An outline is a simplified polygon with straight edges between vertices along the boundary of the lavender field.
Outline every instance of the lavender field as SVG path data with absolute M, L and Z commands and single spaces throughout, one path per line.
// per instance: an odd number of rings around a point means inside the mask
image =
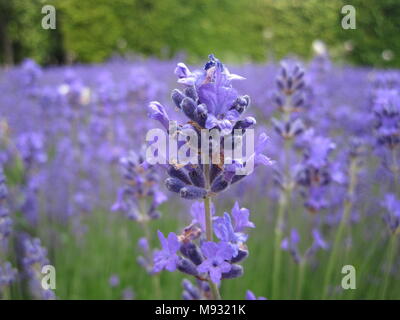
M 212 55 L 199 65 L 183 64 L 180 58 L 166 60 L 133 58 L 129 60 L 116 59 L 100 64 L 42 68 L 31 59 L 0 72 L 0 293 L 2 299 L 337 299 L 400 299 L 400 72 L 396 70 L 349 66 L 331 62 L 327 54 L 319 54 L 307 62 L 292 58 L 270 63 L 224 64 Z M 216 129 L 227 137 L 235 130 L 255 130 L 254 172 L 247 176 L 234 173 L 245 163 L 184 165 L 175 164 L 153 165 L 146 158 L 146 133 L 153 128 L 168 129 L 169 120 L 178 120 L 179 129 Z

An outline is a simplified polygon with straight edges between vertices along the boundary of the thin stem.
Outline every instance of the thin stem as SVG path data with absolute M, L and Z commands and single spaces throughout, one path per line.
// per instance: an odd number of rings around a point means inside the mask
M 301 299 L 302 295 L 302 290 L 304 279 L 305 270 L 306 266 L 306 261 L 305 256 L 301 261 L 299 266 L 299 270 L 297 286 L 296 293 L 296 299 Z
M 206 237 L 207 241 L 213 241 L 213 228 L 212 224 L 211 205 L 211 199 L 208 195 L 204 200 L 205 213 L 206 229 Z M 212 299 L 215 300 L 221 300 L 221 296 L 217 285 L 209 279 L 208 281 L 212 294 Z M 206 189 L 208 190 L 210 186 L 209 178 L 210 172 L 210 165 L 206 164 L 204 165 L 204 169 L 206 184 Z
M 206 237 L 207 241 L 213 241 L 213 228 L 212 224 L 211 207 L 211 201 L 210 197 L 206 197 L 204 200 L 205 213 L 206 227 Z
M 382 299 L 386 299 L 386 295 L 389 283 L 390 275 L 392 270 L 396 249 L 396 244 L 397 240 L 396 233 L 393 233 L 391 236 L 388 250 L 387 255 L 387 269 L 385 274 L 382 288 L 381 297 Z
M 285 140 L 285 170 L 283 191 L 280 197 L 278 213 L 276 221 L 275 230 L 274 254 L 272 278 L 272 294 L 275 299 L 279 297 L 280 276 L 281 266 L 280 268 L 281 258 L 281 244 L 283 236 L 283 228 L 285 212 L 287 210 L 288 204 L 290 200 L 291 190 L 290 167 L 289 154 L 291 145 L 291 141 Z
M 140 226 L 141 224 L 145 237 L 150 243 L 152 239 L 152 238 L 149 225 L 148 223 L 149 221 L 147 216 L 146 215 L 147 208 L 145 199 L 141 199 L 139 202 L 140 209 L 140 213 L 141 217 L 139 221 L 140 221 Z M 152 276 L 152 285 L 155 291 L 156 296 L 157 300 L 161 298 L 161 293 L 160 278 L 158 274 Z
M 350 164 L 349 172 L 350 180 L 347 193 L 347 198 L 345 198 L 343 215 L 336 233 L 331 255 L 330 256 L 326 273 L 325 273 L 323 298 L 326 299 L 328 295 L 329 289 L 329 282 L 331 279 L 334 267 L 336 263 L 342 243 L 342 239 L 345 232 L 346 226 L 349 220 L 349 217 L 352 209 L 353 199 L 354 190 L 357 182 L 357 159 L 352 157 Z

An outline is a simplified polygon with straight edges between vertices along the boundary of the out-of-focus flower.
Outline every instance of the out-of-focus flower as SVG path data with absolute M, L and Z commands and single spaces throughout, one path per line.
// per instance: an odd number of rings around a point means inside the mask
M 400 225 L 400 200 L 397 199 L 394 194 L 386 194 L 385 198 L 382 204 L 382 205 L 387 211 L 386 215 L 385 213 L 383 217 L 383 218 L 387 225 L 390 231 L 394 233 L 399 229 Z
M 123 176 L 125 180 L 125 186 L 119 189 L 117 196 L 117 200 L 112 207 L 112 211 L 121 211 L 125 213 L 129 219 L 143 221 L 150 219 L 156 219 L 160 217 L 160 212 L 157 210 L 158 206 L 166 200 L 166 196 L 159 190 L 159 184 L 158 186 L 159 177 L 155 167 L 146 163 L 142 154 L 131 151 L 127 157 L 123 157 L 120 161 L 123 172 Z M 142 211 L 145 209 L 142 205 L 141 201 L 147 201 L 145 212 Z
M 257 297 L 256 296 L 252 291 L 248 290 L 246 292 L 246 300 L 267 300 L 267 298 L 261 296 Z
M 119 286 L 120 282 L 120 279 L 118 275 L 114 274 L 112 275 L 111 275 L 108 281 L 108 282 L 110 286 L 111 287 L 115 287 Z
M 378 144 L 386 146 L 392 149 L 400 144 L 400 96 L 398 90 L 392 89 L 378 89 L 375 94 L 374 110 L 375 118 L 375 127 Z
M 2 265 L 0 265 L 0 294 L 3 287 L 11 285 L 11 283 L 15 281 L 17 275 L 17 271 L 16 269 L 12 267 L 11 263 L 7 262 L 6 262 Z

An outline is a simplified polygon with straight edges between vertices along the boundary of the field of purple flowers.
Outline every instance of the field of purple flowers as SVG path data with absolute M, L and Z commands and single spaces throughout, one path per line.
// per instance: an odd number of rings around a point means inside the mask
M 7 299 L 264 299 L 400 299 L 400 71 L 334 65 L 326 55 L 319 55 L 308 63 L 289 59 L 280 63 L 225 65 L 211 55 L 203 66 L 187 66 L 178 60 L 162 61 L 153 59 L 125 61 L 117 60 L 98 65 L 42 68 L 29 59 L 18 67 L 0 71 L 0 297 Z M 145 160 L 146 134 L 149 129 L 167 127 L 171 119 L 177 119 L 180 127 L 217 129 L 225 135 L 236 129 L 254 128 L 256 133 L 255 170 L 249 177 L 236 175 L 234 169 L 244 164 L 235 162 L 230 165 L 151 165 Z M 56 287 L 43 287 L 44 265 L 54 266 Z

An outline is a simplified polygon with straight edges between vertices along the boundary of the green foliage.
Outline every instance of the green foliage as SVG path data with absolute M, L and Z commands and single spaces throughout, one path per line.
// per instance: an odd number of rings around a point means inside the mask
M 400 13 L 400 7 L 397 0 L 331 0 L 327 1 L 315 0 L 233 0 L 114 0 L 13 0 L 12 4 L 6 0 L 0 0 L 3 21 L 8 36 L 12 38 L 15 60 L 19 61 L 27 55 L 43 63 L 58 61 L 100 62 L 116 54 L 127 54 L 132 53 L 169 58 L 181 52 L 186 53 L 190 62 L 196 62 L 211 52 L 226 60 L 237 62 L 250 60 L 259 61 L 272 57 L 279 59 L 289 54 L 294 54 L 308 59 L 312 54 L 311 45 L 314 40 L 319 39 L 327 43 L 333 57 L 340 59 L 345 56 L 354 63 L 381 66 L 400 66 L 400 56 L 395 56 L 400 50 L 399 31 L 400 23 L 397 18 Z M 53 4 L 57 10 L 57 30 L 41 30 L 41 7 L 46 4 Z M 346 4 L 353 4 L 357 12 L 357 30 L 344 30 L 341 26 L 341 8 Z M 394 55 L 391 61 L 382 60 L 382 51 L 390 49 Z M 344 45 L 353 46 L 353 50 L 345 50 Z M 4 47 L 0 56 L 5 55 Z
M 41 9 L 47 2 L 40 0 L 0 0 L 0 17 L 4 31 L 0 36 L 2 40 L 2 49 L 0 55 L 0 62 L 7 60 L 4 53 L 6 44 L 4 40 L 5 34 L 10 43 L 9 44 L 14 61 L 18 62 L 27 57 L 32 58 L 41 63 L 52 63 L 57 62 L 59 47 L 57 31 L 51 30 L 44 30 L 42 27 L 42 18 L 45 16 L 41 13 Z
M 381 67 L 400 67 L 400 22 L 399 18 L 400 14 L 400 4 L 398 0 L 385 0 L 375 1 L 355 0 L 349 1 L 341 0 L 342 4 L 350 4 L 354 6 L 356 10 L 356 20 L 357 22 L 355 30 L 347 30 L 339 29 L 338 38 L 344 41 L 350 41 L 354 48 L 348 58 L 356 64 L 373 65 Z M 386 61 L 382 57 L 382 53 L 386 50 L 390 50 L 393 55 L 392 59 Z

